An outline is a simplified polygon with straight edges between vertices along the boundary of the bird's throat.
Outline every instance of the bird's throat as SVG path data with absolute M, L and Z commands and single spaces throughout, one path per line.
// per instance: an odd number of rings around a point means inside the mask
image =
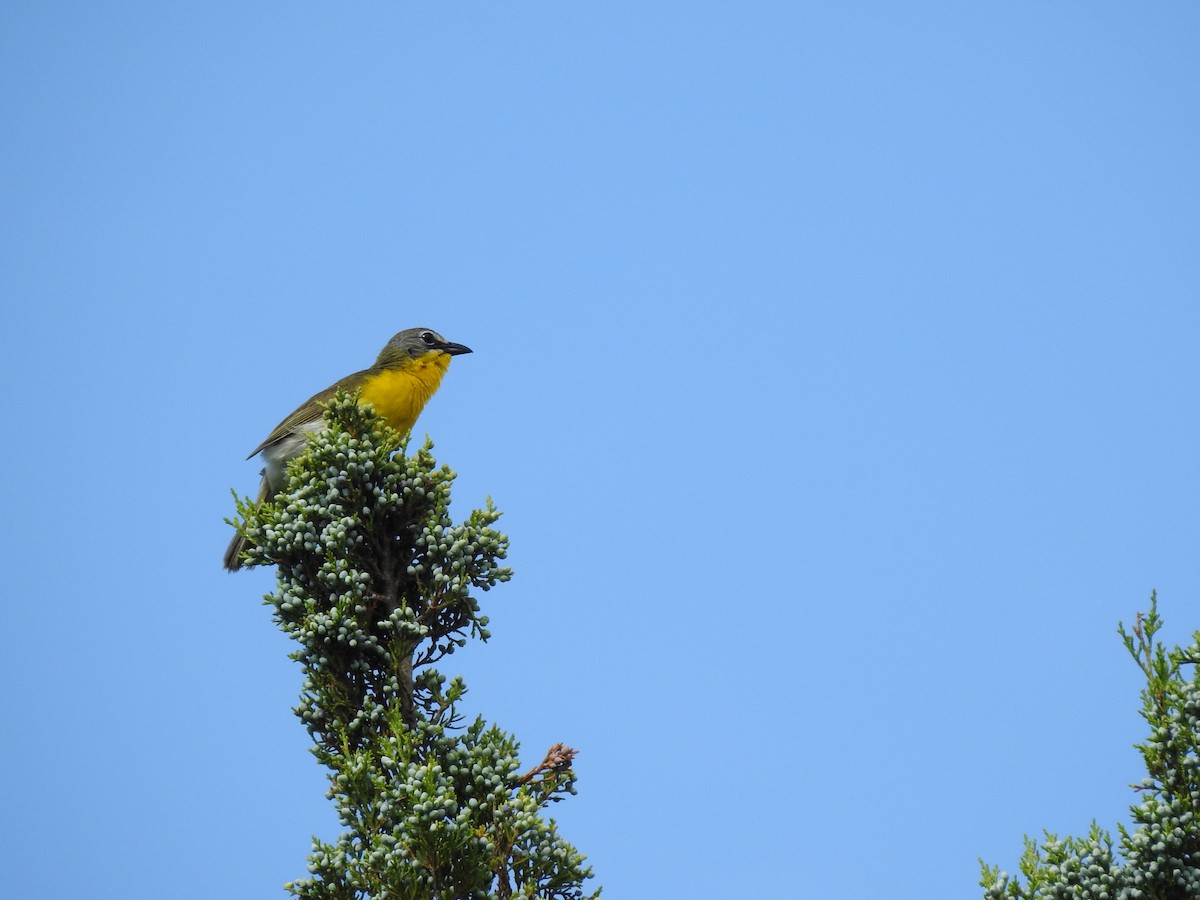
M 385 419 L 389 426 L 403 434 L 411 430 L 426 402 L 436 391 L 451 359 L 450 355 L 438 352 L 416 359 L 407 360 L 399 366 L 381 370 L 366 377 L 361 386 L 361 400 L 372 404 L 379 415 Z

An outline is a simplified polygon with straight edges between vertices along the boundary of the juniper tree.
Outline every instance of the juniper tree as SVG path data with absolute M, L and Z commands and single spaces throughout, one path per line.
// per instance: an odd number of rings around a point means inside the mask
M 302 666 L 303 686 L 297 713 L 314 741 L 313 754 L 329 771 L 330 792 L 344 831 L 330 843 L 315 838 L 306 878 L 285 885 L 293 896 L 315 900 L 451 900 L 455 898 L 583 898 L 582 882 L 592 874 L 581 855 L 542 814 L 550 804 L 575 791 L 574 750 L 557 744 L 539 765 L 520 775 L 516 739 L 479 718 L 467 724 L 458 706 L 467 689 L 459 676 L 449 679 L 432 667 L 473 638 L 487 641 L 489 633 L 476 596 L 511 578 L 504 560 L 508 538 L 493 528 L 500 514 L 490 503 L 455 524 L 449 510 L 453 471 L 437 465 L 429 441 L 410 457 L 401 438 L 352 397 L 340 393 L 326 410 L 327 430 L 310 437 L 308 450 L 290 464 L 287 490 L 262 505 L 239 500 L 240 528 L 249 540 L 248 563 L 277 565 L 277 588 L 265 598 L 279 627 L 299 645 L 291 655 Z
M 1168 649 L 1155 637 L 1161 626 L 1156 597 L 1152 594 L 1148 614 L 1139 613 L 1131 630 L 1118 626 L 1124 645 L 1146 678 L 1141 713 L 1151 728 L 1147 740 L 1136 745 L 1146 765 L 1147 777 L 1135 786 L 1141 801 L 1131 806 L 1132 829 L 1119 824 L 1119 854 L 1114 852 L 1111 834 L 1093 823 L 1087 836 L 1059 838 L 1047 831 L 1041 844 L 1027 837 L 1019 867 L 1025 883 L 983 863 L 982 885 L 986 900 L 1013 898 L 1077 900 L 1134 900 L 1195 900 L 1200 897 L 1200 720 L 1200 632 L 1196 632 L 1189 647 Z

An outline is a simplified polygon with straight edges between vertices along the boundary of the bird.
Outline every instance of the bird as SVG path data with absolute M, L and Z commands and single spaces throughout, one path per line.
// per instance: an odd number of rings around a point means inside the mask
M 436 391 L 454 356 L 473 352 L 468 346 L 449 341 L 437 332 L 422 326 L 398 332 L 385 345 L 372 366 L 343 378 L 308 399 L 289 415 L 248 455 L 247 460 L 261 453 L 265 462 L 257 502 L 271 499 L 285 486 L 287 463 L 301 453 L 305 446 L 307 434 L 325 428 L 323 407 L 338 391 L 359 392 L 359 401 L 372 404 L 379 415 L 390 427 L 403 435 L 411 430 L 425 405 Z M 232 572 L 241 568 L 246 539 L 239 533 L 231 540 L 224 557 L 224 568 Z

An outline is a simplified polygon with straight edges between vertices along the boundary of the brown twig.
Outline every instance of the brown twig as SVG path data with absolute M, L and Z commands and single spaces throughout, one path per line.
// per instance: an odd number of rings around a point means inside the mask
M 519 784 L 527 784 L 534 779 L 550 772 L 559 772 L 571 768 L 573 759 L 580 752 L 560 742 L 554 745 L 548 750 L 544 760 L 528 772 L 517 779 Z

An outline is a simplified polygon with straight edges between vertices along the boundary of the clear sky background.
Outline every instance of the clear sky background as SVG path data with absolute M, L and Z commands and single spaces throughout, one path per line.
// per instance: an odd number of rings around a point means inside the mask
M 447 661 L 472 689 L 464 706 L 515 733 L 531 766 L 555 740 L 578 748 L 579 795 L 553 810 L 611 897 L 978 897 L 978 856 L 1014 870 L 1023 834 L 1124 821 L 1140 771 L 1139 675 L 1114 634 L 1158 590 L 1170 641 L 1199 629 L 1200 7 L 1190 3 L 402 2 L 11 3 L 0 5 L 0 351 L 10 401 L 3 443 L 3 837 L 6 897 L 283 897 L 282 882 L 304 875 L 310 836 L 338 833 L 306 732 L 292 714 L 300 675 L 261 601 L 273 573 L 221 571 L 234 489 L 253 493 L 259 465 L 242 459 L 300 400 L 371 360 L 394 331 L 422 324 L 469 345 L 418 425 L 457 472 L 456 516 L 494 496 L 512 543 L 513 582 L 483 597 L 495 638 Z

